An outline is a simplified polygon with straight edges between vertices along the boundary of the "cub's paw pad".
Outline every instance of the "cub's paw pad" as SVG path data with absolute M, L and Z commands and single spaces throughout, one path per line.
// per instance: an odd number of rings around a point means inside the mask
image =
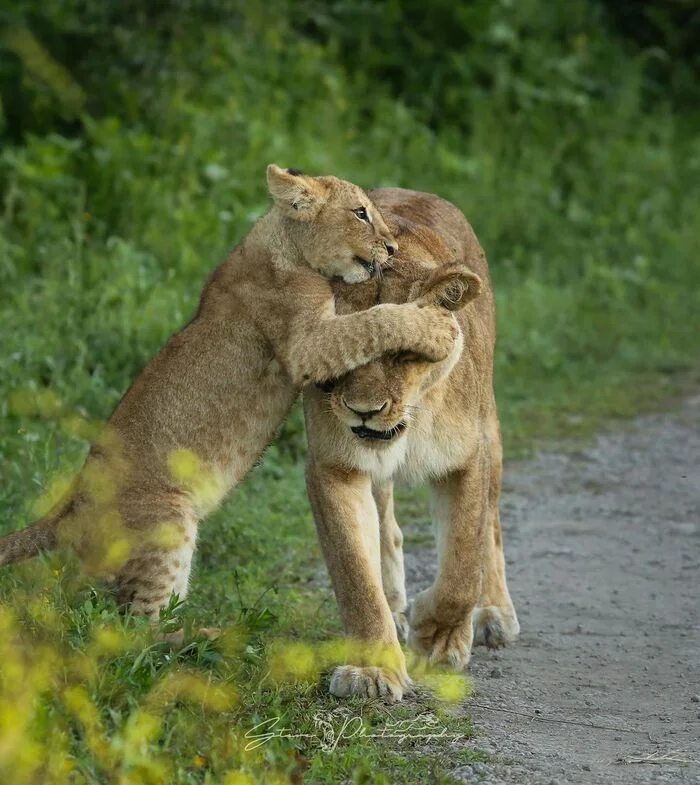
M 216 640 L 220 638 L 223 634 L 221 628 L 211 627 L 202 627 L 198 629 L 197 634 L 200 637 L 206 638 L 210 640 Z
M 517 620 L 508 620 L 496 606 L 488 606 L 476 610 L 474 614 L 474 645 L 483 645 L 491 649 L 498 649 L 509 645 L 518 636 L 519 626 Z
M 444 664 L 457 671 L 463 670 L 469 662 L 472 641 L 471 624 L 461 624 L 454 626 L 440 626 L 434 624 L 422 625 L 417 629 L 411 629 L 409 636 L 409 646 L 418 653 L 427 656 L 432 664 Z
M 392 615 L 395 625 L 399 642 L 404 643 L 408 641 L 410 626 L 405 612 L 392 612 Z
M 175 632 L 162 634 L 160 640 L 168 643 L 175 647 L 180 647 L 184 645 L 185 641 L 185 635 L 184 630 L 179 630 Z M 221 637 L 223 631 L 219 628 L 199 628 L 195 634 L 195 637 L 205 638 L 211 640 L 215 640 Z
M 383 669 L 375 666 L 367 667 L 344 665 L 336 668 L 331 676 L 330 691 L 335 697 L 346 698 L 352 696 L 363 698 L 381 698 L 387 702 L 392 703 L 402 700 L 405 688 L 409 683 L 408 677 L 402 678 L 390 673 Z

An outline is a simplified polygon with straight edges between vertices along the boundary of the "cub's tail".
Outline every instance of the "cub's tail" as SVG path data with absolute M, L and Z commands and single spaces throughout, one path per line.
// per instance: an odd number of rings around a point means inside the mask
M 41 552 L 54 549 L 57 544 L 57 529 L 60 522 L 73 510 L 74 500 L 70 499 L 57 505 L 45 516 L 24 529 L 0 539 L 0 566 L 31 558 Z

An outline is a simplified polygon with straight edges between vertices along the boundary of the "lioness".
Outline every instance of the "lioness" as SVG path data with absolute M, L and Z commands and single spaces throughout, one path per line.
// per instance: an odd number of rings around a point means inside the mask
M 375 205 L 361 188 L 334 177 L 311 177 L 270 164 L 266 177 L 274 205 L 208 279 L 195 318 L 172 338 L 140 374 L 115 409 L 101 438 L 92 446 L 84 466 L 66 497 L 46 516 L 27 529 L 0 540 L 0 564 L 15 561 L 65 541 L 72 545 L 89 571 L 115 583 L 120 603 L 130 603 L 134 612 L 156 617 L 173 592 L 186 596 L 198 524 L 244 476 L 271 441 L 303 385 L 338 376 L 385 353 L 411 349 L 442 361 L 451 352 L 459 329 L 451 316 L 425 302 L 381 305 L 353 315 L 336 315 L 330 277 L 354 284 L 370 279 L 398 248 Z
M 408 678 L 398 635 L 406 630 L 406 602 L 401 531 L 394 516 L 392 478 L 400 474 L 411 481 L 428 480 L 432 486 L 439 564 L 434 584 L 415 598 L 410 616 L 409 645 L 432 660 L 460 669 L 467 665 L 473 641 L 497 648 L 515 639 L 520 627 L 507 587 L 498 508 L 502 467 L 501 441 L 492 382 L 495 323 L 494 303 L 485 256 L 468 222 L 457 208 L 436 196 L 399 189 L 381 189 L 370 192 L 402 249 L 382 278 L 355 287 L 335 286 L 346 312 L 376 303 L 401 303 L 416 298 L 431 299 L 457 311 L 462 335 L 447 359 L 433 364 L 416 352 L 402 353 L 370 363 L 325 386 L 305 389 L 304 404 L 309 443 L 308 490 L 320 540 L 346 631 L 354 638 L 367 643 L 368 655 L 333 671 L 330 688 L 336 696 L 356 695 L 401 700 Z

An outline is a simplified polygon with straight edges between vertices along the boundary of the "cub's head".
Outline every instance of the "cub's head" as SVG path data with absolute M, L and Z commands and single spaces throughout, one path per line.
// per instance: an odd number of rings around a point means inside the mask
M 362 189 L 351 183 L 331 176 L 313 177 L 294 169 L 285 170 L 271 163 L 267 169 L 268 188 L 278 210 L 290 220 L 287 224 L 292 240 L 310 266 L 329 279 L 340 279 L 347 283 L 360 283 L 379 274 L 381 268 L 399 247 L 377 208 Z
M 449 374 L 460 357 L 464 345 L 461 333 L 450 356 L 442 362 L 434 363 L 419 355 L 409 352 L 387 357 L 361 367 L 335 381 L 322 385 L 327 407 L 358 440 L 364 440 L 365 447 L 380 448 L 401 438 L 419 418 L 422 397 Z M 462 309 L 479 294 L 481 283 L 479 277 L 463 264 L 446 264 L 435 270 L 425 280 L 416 282 L 411 286 L 409 299 L 428 305 L 438 305 L 453 311 Z

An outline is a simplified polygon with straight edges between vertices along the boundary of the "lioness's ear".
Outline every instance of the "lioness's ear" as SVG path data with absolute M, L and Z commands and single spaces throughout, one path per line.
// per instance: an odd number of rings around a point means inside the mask
M 288 216 L 298 220 L 310 220 L 314 218 L 327 198 L 327 188 L 315 178 L 304 175 L 300 170 L 294 169 L 285 170 L 271 163 L 267 168 L 267 182 L 269 192 L 278 207 Z
M 418 299 L 423 304 L 439 305 L 453 311 L 460 310 L 480 294 L 482 282 L 480 278 L 465 265 L 457 263 L 450 263 L 444 265 L 433 272 L 427 280 L 420 283 L 412 299 Z

